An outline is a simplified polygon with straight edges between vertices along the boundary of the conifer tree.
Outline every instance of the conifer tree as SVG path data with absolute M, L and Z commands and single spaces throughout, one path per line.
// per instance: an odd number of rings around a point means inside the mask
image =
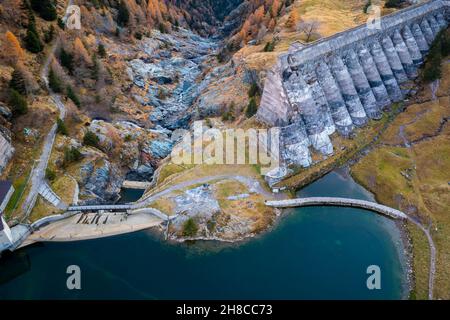
M 122 27 L 127 25 L 129 21 L 129 17 L 130 17 L 129 11 L 124 1 L 120 1 L 118 9 L 118 13 L 117 22 Z
M 61 93 L 62 91 L 62 85 L 61 81 L 56 74 L 53 69 L 52 67 L 49 72 L 48 79 L 49 83 L 49 87 L 56 93 Z
M 49 21 L 53 21 L 57 19 L 57 14 L 55 6 L 51 0 L 31 0 L 31 5 L 32 9 L 38 13 L 40 17 L 41 17 L 45 20 Z
M 9 100 L 9 104 L 12 108 L 13 116 L 16 117 L 27 113 L 28 109 L 27 101 L 26 100 L 20 93 L 13 89 L 11 89 L 10 92 Z
M 15 90 L 18 92 L 22 95 L 27 95 L 27 91 L 25 79 L 24 79 L 23 75 L 17 67 L 13 70 L 12 76 L 9 85 L 10 88 Z
M 247 118 L 249 118 L 256 114 L 257 110 L 257 106 L 256 101 L 254 97 L 251 97 L 248 105 L 246 109 L 246 114 Z
M 39 37 L 38 33 L 36 29 L 34 14 L 30 11 L 29 10 L 28 16 L 28 20 L 27 33 L 25 39 L 26 46 L 27 50 L 33 53 L 38 53 L 42 51 L 43 50 L 43 46 Z

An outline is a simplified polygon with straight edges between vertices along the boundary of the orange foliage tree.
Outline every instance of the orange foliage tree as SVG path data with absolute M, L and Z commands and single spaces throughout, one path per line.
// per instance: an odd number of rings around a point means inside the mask
M 8 62 L 14 64 L 23 59 L 24 55 L 24 52 L 18 40 L 15 35 L 11 32 L 7 31 L 5 35 L 6 41 L 6 45 L 5 49 L 3 53 L 7 58 Z

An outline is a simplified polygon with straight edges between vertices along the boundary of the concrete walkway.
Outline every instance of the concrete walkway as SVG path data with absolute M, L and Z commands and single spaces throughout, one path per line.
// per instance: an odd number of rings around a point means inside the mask
M 397 219 L 408 219 L 407 215 L 400 211 L 374 202 L 356 199 L 345 198 L 327 197 L 309 197 L 305 198 L 300 198 L 284 200 L 271 201 L 267 201 L 266 204 L 267 206 L 279 208 L 288 208 L 308 206 L 316 206 L 327 205 L 336 206 L 353 207 L 360 208 L 376 212 L 386 216 L 390 218 Z

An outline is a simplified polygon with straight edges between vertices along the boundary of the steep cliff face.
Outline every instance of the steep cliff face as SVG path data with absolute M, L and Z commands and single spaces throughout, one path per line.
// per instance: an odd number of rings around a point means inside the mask
M 449 6 L 445 1 L 435 0 L 425 4 L 409 8 L 382 18 L 382 30 L 368 29 L 365 25 L 355 29 L 316 42 L 308 46 L 293 49 L 288 53 L 281 56 L 278 65 L 282 65 L 277 75 L 269 76 L 257 117 L 262 121 L 273 126 L 281 124 L 296 124 L 285 128 L 287 132 L 294 130 L 290 135 L 300 135 L 299 142 L 287 137 L 284 142 L 286 150 L 305 148 L 304 138 L 305 132 L 313 148 L 326 156 L 333 153 L 333 146 L 329 136 L 336 131 L 345 136 L 349 135 L 355 127 L 364 126 L 369 119 L 379 119 L 382 113 L 391 103 L 400 101 L 408 91 L 408 82 L 415 79 L 433 40 L 440 31 L 447 27 Z M 301 152 L 302 157 L 287 152 L 285 161 L 300 166 L 308 165 L 310 157 L 309 152 Z M 285 94 L 278 93 L 281 87 Z

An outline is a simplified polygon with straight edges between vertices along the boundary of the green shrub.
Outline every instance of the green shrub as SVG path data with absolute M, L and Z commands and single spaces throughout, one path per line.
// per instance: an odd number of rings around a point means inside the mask
M 61 93 L 62 91 L 62 83 L 52 68 L 51 68 L 48 76 L 49 86 L 53 92 L 57 93 Z
M 54 181 L 56 178 L 56 173 L 52 170 L 50 168 L 46 168 L 45 175 L 46 179 L 48 179 L 50 181 Z
M 54 36 L 54 34 L 55 30 L 53 25 L 50 25 L 48 29 L 45 31 L 44 32 L 44 41 L 45 43 L 49 43 L 53 40 Z
M 368 10 L 369 8 L 372 4 L 371 0 L 368 0 L 364 6 L 363 11 L 365 14 L 368 14 Z
M 190 218 L 183 224 L 183 231 L 182 229 L 183 236 L 188 237 L 195 237 L 198 231 L 198 226 L 194 219 Z
M 42 51 L 43 50 L 43 46 L 39 38 L 38 34 L 31 31 L 32 30 L 27 30 L 26 36 L 24 40 L 25 40 L 25 45 L 26 49 L 32 53 L 38 53 Z
M 118 9 L 118 13 L 117 22 L 119 26 L 123 26 L 122 27 L 127 25 L 129 21 L 129 11 L 124 1 L 120 1 Z
M 441 65 L 440 60 L 441 62 L 441 58 L 435 58 L 431 60 L 428 60 L 424 67 L 423 72 L 423 79 L 426 83 L 430 83 L 442 77 L 442 72 Z
M 385 7 L 388 8 L 399 8 L 403 2 L 403 0 L 387 0 L 385 3 Z
M 263 50 L 265 52 L 273 52 L 275 48 L 275 40 L 273 40 L 268 42 L 267 42 Z
M 72 54 L 64 49 L 65 48 L 62 48 L 59 56 L 61 64 L 64 67 L 69 71 L 69 74 L 72 74 L 74 70 L 74 59 L 73 54 Z
M 249 118 L 256 114 L 257 110 L 257 105 L 256 101 L 254 97 L 251 97 L 248 105 L 246 109 L 246 117 Z
M 65 24 L 63 20 L 61 19 L 63 18 L 58 17 L 57 22 L 59 28 L 63 30 L 65 29 Z
M 55 20 L 57 17 L 56 8 L 52 1 L 50 0 L 30 0 L 32 9 L 38 13 L 44 20 L 51 21 Z
M 256 82 L 253 82 L 250 87 L 248 91 L 248 96 L 251 97 L 255 97 L 256 95 L 260 95 L 260 90 Z
M 234 121 L 235 119 L 235 114 L 234 116 L 235 110 L 235 103 L 233 102 L 231 102 L 229 106 L 227 111 L 225 111 L 222 115 L 222 120 L 225 121 Z
M 98 51 L 97 49 L 98 55 L 102 58 L 104 58 L 106 55 L 106 51 L 104 45 L 100 43 L 98 46 Z
M 428 55 L 422 71 L 422 77 L 425 83 L 430 83 L 442 77 L 442 63 L 443 57 L 447 57 L 450 52 L 450 33 L 448 29 L 447 30 L 441 31 L 436 37 L 432 44 Z
M 83 143 L 84 145 L 98 148 L 99 144 L 99 139 L 96 134 L 90 131 L 87 131 L 84 136 L 83 141 Z
M 65 123 L 62 119 L 58 118 L 57 121 L 57 133 L 68 136 L 68 130 Z
M 70 163 L 77 162 L 83 159 L 83 155 L 81 153 L 78 149 L 74 147 L 69 147 L 71 148 L 66 147 L 64 150 L 64 154 L 63 167 L 67 167 Z
M 163 23 L 159 23 L 159 24 L 158 28 L 161 33 L 167 33 L 167 29 L 165 25 Z
M 11 106 L 13 114 L 14 117 L 21 115 L 26 114 L 28 110 L 28 107 L 26 99 L 17 91 L 11 88 L 10 92 L 9 101 L 9 105 Z
M 68 85 L 66 89 L 66 93 L 68 98 L 71 99 L 76 106 L 79 107 L 81 106 L 81 103 L 78 97 L 70 85 Z
M 447 30 L 443 32 L 441 42 L 441 52 L 443 57 L 448 57 L 446 56 L 450 55 L 450 29 L 447 29 Z

